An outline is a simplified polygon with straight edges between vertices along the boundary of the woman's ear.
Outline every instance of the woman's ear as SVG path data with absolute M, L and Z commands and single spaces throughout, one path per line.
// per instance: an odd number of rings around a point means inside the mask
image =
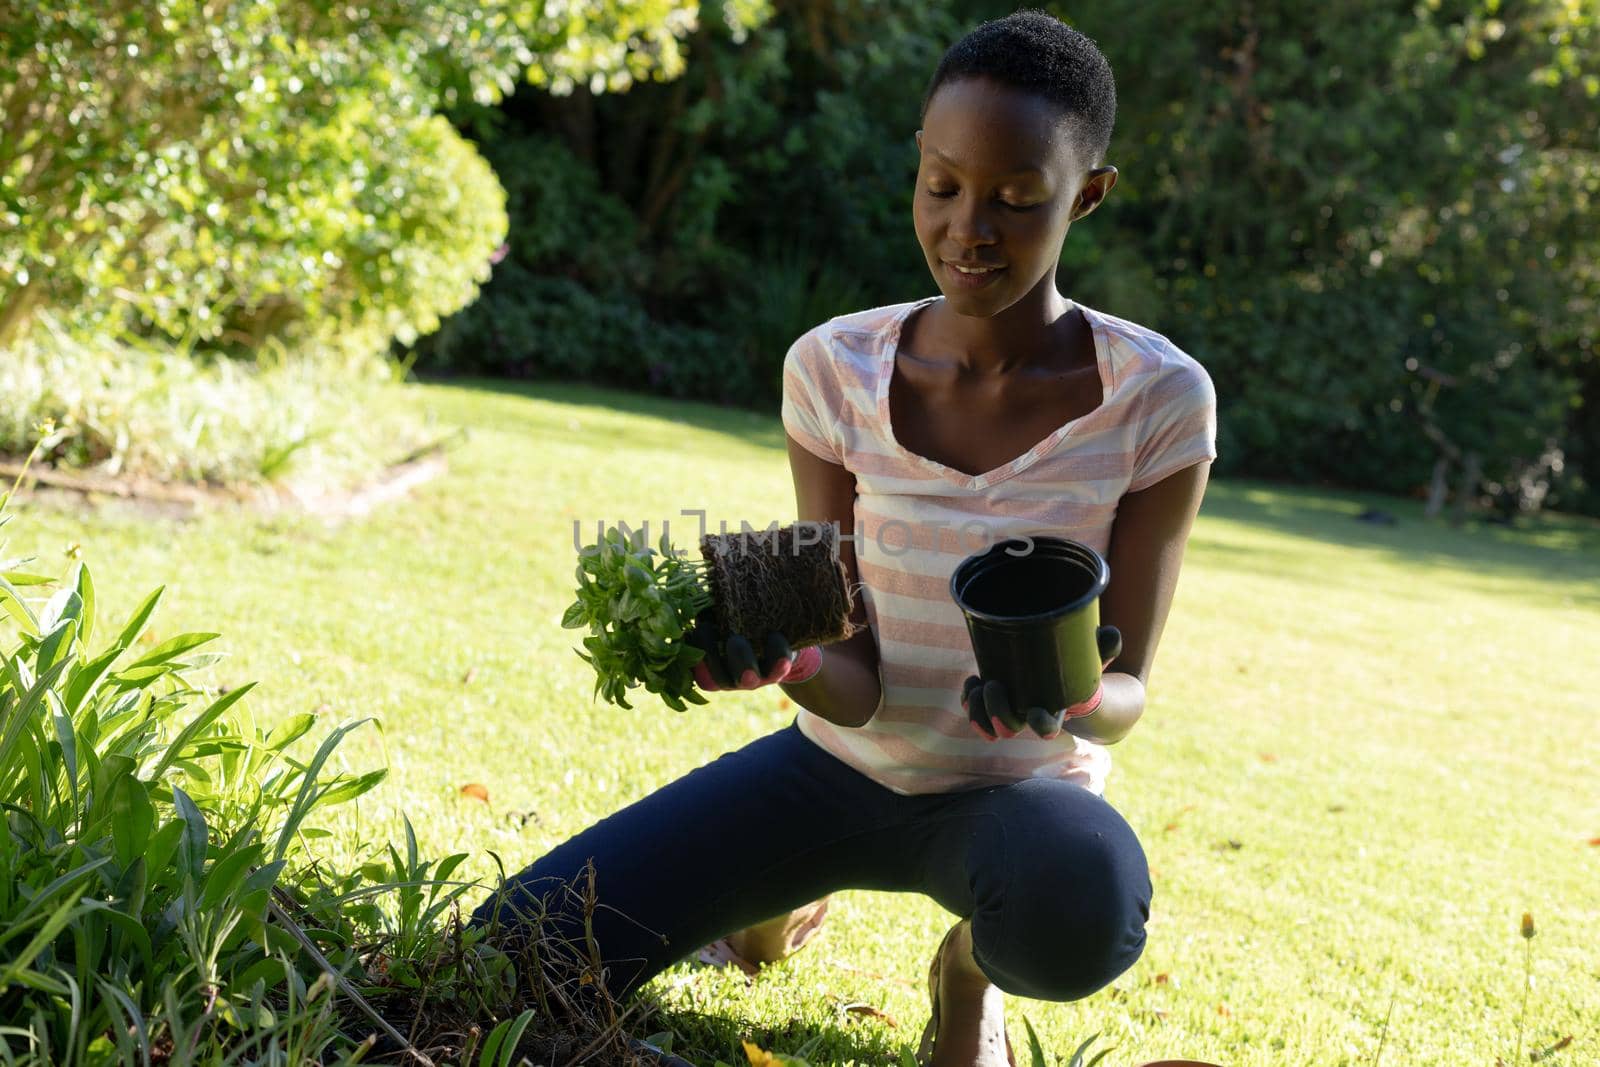
M 1077 221 L 1088 215 L 1104 201 L 1116 184 L 1118 175 L 1117 169 L 1109 164 L 1091 171 L 1078 195 L 1071 221 Z
M 920 128 L 919 130 L 915 131 L 914 137 L 915 143 L 920 154 L 922 146 L 923 132 Z

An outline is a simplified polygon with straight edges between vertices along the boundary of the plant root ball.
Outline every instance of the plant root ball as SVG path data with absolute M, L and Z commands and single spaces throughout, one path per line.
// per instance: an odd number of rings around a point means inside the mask
M 843 562 L 838 557 L 833 523 L 802 522 L 779 528 L 701 537 L 700 550 L 706 562 L 715 620 L 724 635 L 740 634 L 759 644 L 770 631 L 784 634 L 792 648 L 835 643 L 846 639 L 864 628 L 849 619 L 854 603 Z

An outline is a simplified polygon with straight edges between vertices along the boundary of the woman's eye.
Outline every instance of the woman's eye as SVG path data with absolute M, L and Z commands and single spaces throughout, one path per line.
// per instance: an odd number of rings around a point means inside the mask
M 928 195 L 938 198 L 949 198 L 955 195 L 954 191 L 945 190 L 927 189 Z

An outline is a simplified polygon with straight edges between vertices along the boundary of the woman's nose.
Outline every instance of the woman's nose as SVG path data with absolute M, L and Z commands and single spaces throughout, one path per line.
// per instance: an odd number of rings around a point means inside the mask
M 995 243 L 996 238 L 993 227 L 982 204 L 966 199 L 954 206 L 948 227 L 949 236 L 964 246 L 971 247 Z

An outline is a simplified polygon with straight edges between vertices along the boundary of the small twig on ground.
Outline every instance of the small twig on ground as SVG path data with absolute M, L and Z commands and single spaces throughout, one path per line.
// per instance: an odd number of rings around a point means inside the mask
M 1390 1001 L 1380 1036 L 1380 1041 L 1374 1057 L 1373 1067 L 1379 1067 L 1381 1060 L 1381 1055 L 1384 1048 L 1395 1002 L 1395 995 L 1392 991 Z
M 469 435 L 466 427 L 459 427 L 452 432 L 411 450 L 390 464 L 392 466 L 400 466 L 434 453 L 442 453 L 459 439 L 465 441 Z

